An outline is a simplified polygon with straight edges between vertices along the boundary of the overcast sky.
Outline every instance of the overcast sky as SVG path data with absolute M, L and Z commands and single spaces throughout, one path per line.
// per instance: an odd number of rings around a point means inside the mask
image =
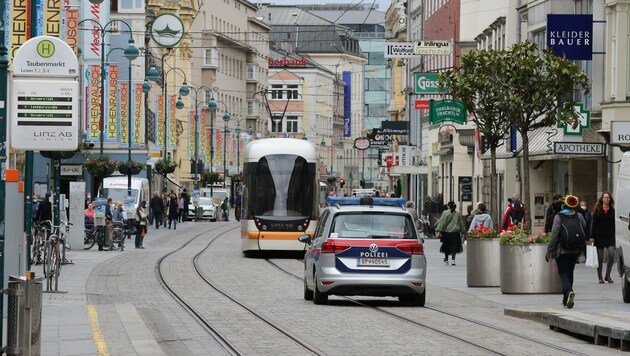
M 272 3 L 278 5 L 308 4 L 317 4 L 340 3 L 345 3 L 356 4 L 360 2 L 365 5 L 370 5 L 374 3 L 379 5 L 378 11 L 385 12 L 391 3 L 391 0 L 332 0 L 248 0 L 252 3 Z

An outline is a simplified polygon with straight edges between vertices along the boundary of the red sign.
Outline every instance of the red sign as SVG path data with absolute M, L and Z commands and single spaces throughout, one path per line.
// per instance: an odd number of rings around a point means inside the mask
M 399 165 L 400 160 L 398 155 L 396 156 L 396 160 L 395 164 L 393 162 L 393 156 L 391 155 L 387 155 L 386 158 L 386 164 L 387 168 L 391 168 L 394 165 L 399 166 L 397 165 Z
M 415 109 L 418 110 L 428 110 L 429 108 L 429 100 L 415 100 Z
M 304 66 L 308 65 L 307 59 L 304 57 L 300 58 L 302 59 L 289 59 L 285 58 L 281 59 L 268 59 L 268 66 L 272 67 L 273 66 Z

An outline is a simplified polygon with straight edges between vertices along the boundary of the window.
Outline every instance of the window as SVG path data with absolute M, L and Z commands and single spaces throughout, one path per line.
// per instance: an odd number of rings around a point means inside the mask
M 218 49 L 214 48 L 206 48 L 204 52 L 204 66 L 209 67 L 213 67 L 218 68 L 219 66 L 219 56 Z
M 247 63 L 247 80 L 259 81 L 258 80 L 258 69 L 256 65 L 252 63 Z
M 213 94 L 211 90 L 209 89 L 205 89 L 205 101 L 206 103 L 210 103 L 212 100 L 216 100 L 213 96 Z
M 111 2 L 111 12 L 128 13 L 144 13 L 145 7 L 144 0 L 119 0 Z
M 271 99 L 283 99 L 283 85 L 271 85 L 272 90 L 271 91 Z
M 287 90 L 287 98 L 297 100 L 299 95 L 298 92 L 298 85 L 288 85 L 286 86 Z
M 286 93 L 286 99 L 293 100 L 299 100 L 300 93 L 299 92 L 298 85 L 289 85 L 275 84 L 271 86 L 271 95 L 270 99 L 284 99 Z
M 298 131 L 298 117 L 296 116 L 287 116 L 286 121 L 286 128 L 285 132 L 293 133 L 297 133 Z
M 247 103 L 247 116 L 258 116 L 258 102 L 255 100 L 248 100 Z
M 271 128 L 271 132 L 276 133 L 280 133 L 282 128 L 282 116 L 278 115 L 273 115 L 272 117 Z

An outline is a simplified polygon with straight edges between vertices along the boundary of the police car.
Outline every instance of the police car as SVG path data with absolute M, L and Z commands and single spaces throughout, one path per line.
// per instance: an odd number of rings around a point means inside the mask
M 424 306 L 426 297 L 426 260 L 423 247 L 423 240 L 418 236 L 414 221 L 404 207 L 405 199 L 387 198 L 329 197 L 327 207 L 322 210 L 313 238 L 306 234 L 299 236 L 298 240 L 307 244 L 304 261 L 305 272 L 304 285 L 304 298 L 318 304 L 326 304 L 330 295 L 348 295 L 391 296 L 398 297 L 400 301 L 416 306 Z

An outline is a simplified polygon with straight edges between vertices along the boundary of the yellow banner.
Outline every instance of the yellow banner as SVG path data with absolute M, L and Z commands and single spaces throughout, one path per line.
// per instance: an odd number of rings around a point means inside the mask
M 142 144 L 142 139 L 141 132 L 143 132 L 141 123 L 143 119 L 143 98 L 142 83 L 137 83 L 139 84 L 135 84 L 134 99 L 134 119 L 132 131 L 133 133 L 133 144 L 138 145 Z
M 44 27 L 43 34 L 49 36 L 61 38 L 62 26 L 61 27 L 62 13 L 62 0 L 48 0 L 43 2 L 44 8 Z
M 29 4 L 28 1 L 10 1 L 10 15 L 9 28 L 10 32 L 9 39 L 9 59 L 11 63 L 16 52 L 20 47 L 24 43 L 28 40 L 29 36 L 28 8 Z M 4 21 L 2 21 L 2 25 L 5 26 Z M 32 23 L 33 27 L 36 24 Z
M 177 96 L 173 95 L 170 96 L 169 119 L 169 127 L 168 138 L 169 142 L 168 143 L 169 147 L 174 148 L 176 147 L 177 139 L 177 116 L 176 108 Z
M 200 152 L 201 152 L 205 153 L 207 144 L 206 135 L 205 135 L 203 130 L 201 130 L 200 133 L 200 143 L 199 141 L 200 148 Z M 204 109 L 199 112 L 200 116 L 200 120 L 199 127 L 200 129 L 205 128 L 206 124 L 206 113 Z
M 89 92 L 90 96 L 89 103 L 89 133 L 88 137 L 93 141 L 99 139 L 100 127 L 100 97 L 101 93 L 100 86 L 101 74 L 100 65 L 90 65 L 90 71 Z
M 205 152 L 204 150 L 205 156 L 205 164 L 208 166 L 210 166 L 211 155 L 210 154 L 210 149 L 208 146 L 208 148 Z M 211 137 L 211 133 L 210 129 L 205 129 L 204 138 L 205 136 L 206 141 L 210 141 Z
M 214 150 L 215 155 L 214 160 L 214 164 L 217 165 L 221 162 L 222 162 L 222 136 L 221 131 L 219 128 L 215 128 Z
M 127 145 L 129 144 L 129 126 L 130 120 L 129 113 L 130 115 L 129 106 L 129 99 L 128 101 L 129 93 L 129 84 L 123 81 L 120 85 L 120 143 Z
M 72 9 L 68 7 L 66 10 L 66 36 L 65 40 L 67 44 L 71 47 L 75 54 L 78 54 L 78 34 L 79 12 L 77 9 Z
M 156 110 L 157 114 L 156 121 L 157 119 L 157 147 L 164 147 L 165 136 L 165 105 L 164 107 L 165 100 L 164 96 L 165 95 L 161 94 L 157 96 L 157 106 Z
M 195 147 L 195 134 L 196 126 L 195 113 L 194 111 L 190 111 L 189 116 L 189 152 L 191 156 L 194 156 L 196 152 Z
M 107 127 L 107 141 L 117 141 L 118 137 L 118 128 L 119 130 L 118 121 L 118 73 L 118 64 L 110 64 L 108 67 L 108 95 L 107 110 L 108 114 Z

